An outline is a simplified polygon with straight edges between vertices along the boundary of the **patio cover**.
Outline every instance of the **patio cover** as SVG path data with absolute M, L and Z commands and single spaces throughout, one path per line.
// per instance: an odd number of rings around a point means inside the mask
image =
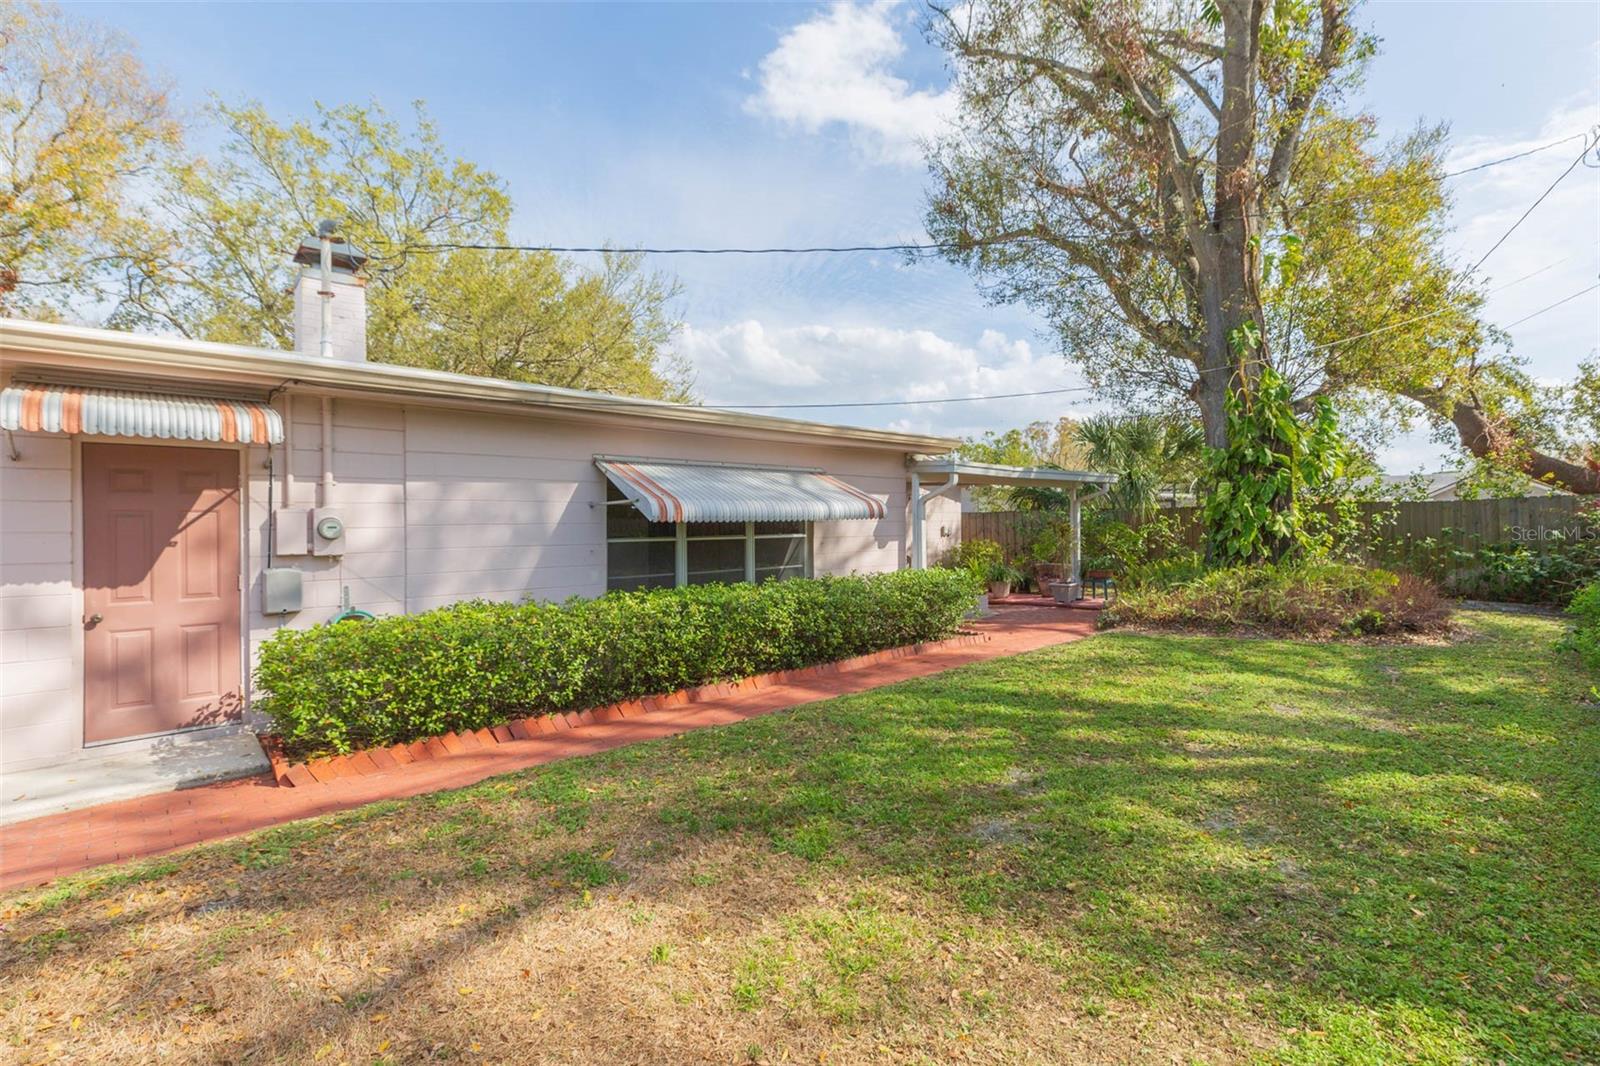
M 887 513 L 886 502 L 816 469 L 614 456 L 595 456 L 596 465 L 650 522 L 778 521 L 860 519 L 882 519 Z
M 920 570 L 926 566 L 925 506 L 929 500 L 961 487 L 980 486 L 1031 486 L 1061 489 L 1068 493 L 1071 540 L 1069 547 L 1068 581 L 1081 588 L 1081 492 L 1086 488 L 1100 494 L 1117 481 L 1117 475 L 1099 472 L 1037 467 L 1020 467 L 971 462 L 948 456 L 918 460 L 910 464 L 910 492 L 912 504 L 912 566 Z M 945 480 L 924 492 L 923 478 L 942 476 Z
M 121 437 L 257 444 L 277 444 L 283 442 L 283 423 L 278 411 L 259 401 L 42 384 L 15 384 L 0 391 L 0 430 L 97 435 Z

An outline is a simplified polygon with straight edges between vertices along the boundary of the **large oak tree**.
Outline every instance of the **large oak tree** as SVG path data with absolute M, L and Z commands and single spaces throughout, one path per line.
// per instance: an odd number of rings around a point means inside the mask
M 1271 365 L 1287 380 L 1302 411 L 1324 395 L 1377 412 L 1391 424 L 1422 409 L 1438 424 L 1451 428 L 1469 451 L 1578 491 L 1600 492 L 1600 474 L 1541 449 L 1530 389 L 1498 345 L 1505 339 L 1479 322 L 1479 282 L 1441 251 L 1447 213 L 1442 129 L 1421 129 L 1390 144 L 1377 144 L 1373 119 L 1346 104 L 1374 45 L 1354 27 L 1345 0 L 977 0 L 968 6 L 932 9 L 930 31 L 954 63 L 961 105 L 957 130 L 932 146 L 927 227 L 951 258 L 970 267 L 991 299 L 1026 303 L 1046 315 L 1067 354 L 1112 399 L 1199 415 L 1209 445 L 1226 444 L 1225 400 L 1231 389 L 1248 395 L 1261 367 Z
M 1052 318 L 1077 356 L 1121 350 L 1151 368 L 1147 385 L 1185 393 L 1197 404 L 1209 444 L 1225 444 L 1224 404 L 1229 388 L 1248 390 L 1257 367 L 1270 357 L 1262 288 L 1269 214 L 1285 203 L 1308 126 L 1320 116 L 1318 101 L 1364 50 L 1341 0 L 1272 5 L 1256 0 L 1193 3 L 990 0 L 948 11 L 935 8 L 933 33 L 956 61 L 963 122 L 934 152 L 935 183 L 927 219 L 932 234 L 988 280 L 994 295 L 1036 303 Z

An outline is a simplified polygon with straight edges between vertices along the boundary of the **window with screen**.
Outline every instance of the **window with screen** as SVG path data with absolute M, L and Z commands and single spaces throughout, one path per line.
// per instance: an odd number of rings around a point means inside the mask
M 710 583 L 758 582 L 808 576 L 810 568 L 810 524 L 804 521 L 772 522 L 650 523 L 609 480 L 606 486 L 607 590 L 619 590 Z

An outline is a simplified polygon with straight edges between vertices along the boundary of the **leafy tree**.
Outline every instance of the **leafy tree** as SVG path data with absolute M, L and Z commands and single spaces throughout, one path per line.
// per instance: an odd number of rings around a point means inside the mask
M 932 31 L 956 61 L 963 120 L 959 132 L 936 146 L 927 223 L 932 234 L 987 281 L 995 298 L 1031 302 L 1051 318 L 1069 350 L 1097 377 L 1121 382 L 1137 367 L 1143 386 L 1197 402 L 1208 444 L 1226 444 L 1225 400 L 1231 388 L 1248 392 L 1270 358 L 1262 281 L 1268 217 L 1286 201 L 1306 133 L 1327 115 L 1318 100 L 1355 69 L 1371 45 L 1350 27 L 1344 2 L 1233 0 L 1044 4 L 1031 0 L 986 0 L 960 9 L 935 9 Z
M 962 107 L 958 131 L 932 147 L 927 227 L 952 259 L 968 266 L 992 300 L 1025 302 L 1048 317 L 1066 352 L 1105 393 L 1133 405 L 1199 413 L 1209 446 L 1226 443 L 1225 397 L 1233 390 L 1249 396 L 1262 366 L 1279 370 L 1302 417 L 1325 395 L 1394 427 L 1422 412 L 1479 459 L 1577 492 L 1600 493 L 1600 470 L 1540 438 L 1536 391 L 1503 349 L 1504 338 L 1480 323 L 1477 279 L 1458 271 L 1441 250 L 1449 202 L 1443 187 L 1443 129 L 1421 129 L 1385 146 L 1375 142 L 1373 118 L 1344 106 L 1375 45 L 1352 26 L 1345 0 L 1136 0 L 1059 4 L 1028 0 L 982 0 L 934 11 L 929 32 L 953 57 Z
M 1600 461 L 1596 458 L 1592 416 L 1596 388 L 1592 364 L 1581 364 L 1578 380 L 1569 388 L 1542 389 L 1508 359 L 1482 358 L 1476 351 L 1461 371 L 1436 383 L 1420 382 L 1405 393 L 1426 407 L 1441 421 L 1443 431 L 1458 438 L 1473 460 L 1474 479 L 1492 494 L 1510 494 L 1510 486 L 1522 487 L 1528 478 L 1581 495 L 1600 495 Z
M 213 105 L 226 137 L 214 157 L 177 160 L 164 173 L 156 210 L 176 238 L 166 250 L 129 271 L 125 296 L 111 321 L 127 328 L 159 328 L 208 339 L 282 347 L 290 345 L 294 267 L 288 254 L 326 217 L 338 220 L 343 234 L 366 254 L 369 359 L 662 398 L 684 398 L 689 388 L 683 368 L 660 358 L 671 330 L 676 284 L 646 271 L 637 257 L 609 255 L 598 272 L 584 273 L 550 253 L 497 253 L 450 246 L 505 243 L 513 205 L 501 179 L 471 162 L 450 156 L 421 103 L 408 130 L 377 106 L 319 107 L 315 120 L 280 123 L 259 106 Z
M 0 313 L 59 315 L 72 299 L 95 294 L 108 268 L 145 248 L 150 236 L 138 216 L 125 205 L 130 190 L 178 136 L 164 88 L 153 83 L 121 37 L 71 17 L 58 8 L 33 2 L 0 5 L 0 233 Z
M 1098 415 L 1085 420 L 1077 429 L 1078 438 L 1085 449 L 1089 468 L 1117 474 L 1118 480 L 1107 495 L 1109 507 L 1146 517 L 1158 508 L 1162 489 L 1190 488 L 1202 473 L 1204 440 L 1197 423 L 1151 414 Z
M 982 438 L 967 438 L 958 449 L 959 456 L 968 461 L 1012 466 L 1066 469 L 1089 469 L 1088 459 L 1077 437 L 1077 422 L 1063 416 L 1054 423 L 1042 420 L 1002 432 L 988 431 Z M 1028 487 L 980 486 L 972 490 L 975 502 L 983 510 L 1047 510 L 1066 506 L 1066 495 L 1059 490 Z
M 692 369 L 672 356 L 667 343 L 676 325 L 667 311 L 678 290 L 675 283 L 642 269 L 638 255 L 605 255 L 601 269 L 569 281 L 555 256 L 468 250 L 451 253 L 396 326 L 389 348 L 393 361 L 457 372 L 639 396 L 687 400 Z
M 1078 422 L 1063 416 L 1053 423 L 1042 420 L 1002 432 L 990 431 L 980 438 L 967 438 L 959 449 L 959 456 L 969 461 L 1018 466 L 1041 466 L 1068 469 L 1084 469 L 1087 457 L 1078 440 Z
M 1579 363 L 1577 378 L 1570 391 L 1567 418 L 1570 446 L 1574 453 L 1582 453 L 1591 465 L 1600 460 L 1600 359 L 1591 358 Z
M 158 327 L 212 340 L 282 347 L 291 345 L 292 280 L 296 271 L 288 256 L 324 217 L 337 219 L 343 234 L 367 254 L 369 337 L 375 359 L 387 356 L 398 324 L 411 310 L 411 296 L 437 273 L 440 259 L 417 249 L 442 242 L 484 243 L 500 235 L 510 219 L 511 203 L 500 179 L 467 162 L 451 159 L 420 105 L 415 129 L 408 134 L 377 108 L 318 108 L 318 120 L 280 125 L 258 105 L 234 107 L 218 103 L 211 110 L 225 137 L 213 158 L 175 159 L 163 175 L 159 207 L 176 239 L 165 258 L 130 276 L 127 296 L 115 320 L 122 325 Z

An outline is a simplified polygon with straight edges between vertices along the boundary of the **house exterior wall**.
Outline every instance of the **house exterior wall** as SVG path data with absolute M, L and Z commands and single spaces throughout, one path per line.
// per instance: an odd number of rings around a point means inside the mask
M 332 618 L 347 587 L 351 606 L 379 614 L 416 612 L 470 598 L 555 600 L 603 594 L 605 587 L 604 479 L 592 461 L 595 453 L 815 466 L 889 502 L 887 518 L 815 523 L 811 545 L 816 574 L 889 571 L 909 564 L 906 454 L 895 449 L 807 445 L 784 439 L 426 406 L 342 398 L 332 399 L 332 484 L 322 500 L 322 397 L 298 394 L 275 401 L 286 422 L 286 444 L 272 448 L 238 446 L 244 466 L 244 627 L 249 664 L 261 643 L 283 626 L 303 628 Z M 67 436 L 18 433 L 18 460 L 0 453 L 0 733 L 0 770 L 71 758 L 83 751 L 79 490 L 75 441 Z M 269 492 L 275 508 L 328 506 L 346 522 L 344 555 L 279 557 L 272 563 L 304 573 L 304 609 L 286 617 L 261 613 L 261 575 L 268 562 Z M 959 536 L 959 501 L 940 498 L 928 510 L 928 559 L 934 562 Z
M 76 477 L 73 442 L 66 436 L 18 433 L 0 449 L 0 766 L 37 760 L 55 753 L 77 750 L 82 744 L 81 673 L 74 647 L 81 596 L 75 581 L 74 500 Z

